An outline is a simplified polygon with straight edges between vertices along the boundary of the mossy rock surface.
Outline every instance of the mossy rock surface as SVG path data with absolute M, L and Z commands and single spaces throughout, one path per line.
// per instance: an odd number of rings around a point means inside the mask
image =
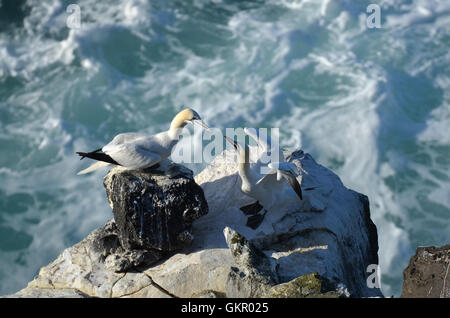
M 317 273 L 311 273 L 296 278 L 286 283 L 280 284 L 273 287 L 269 290 L 268 297 L 279 298 L 337 298 L 346 296 L 343 293 L 337 290 L 335 285 L 326 278 L 321 276 Z

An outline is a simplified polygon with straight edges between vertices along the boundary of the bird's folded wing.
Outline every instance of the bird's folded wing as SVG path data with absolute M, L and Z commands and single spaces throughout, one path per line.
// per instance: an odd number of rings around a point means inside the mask
M 103 148 L 103 151 L 121 165 L 128 168 L 133 169 L 140 169 L 144 168 L 149 167 L 161 161 L 161 157 L 159 154 L 150 151 L 137 144 L 133 143 L 127 143 L 123 144 L 113 145 L 110 144 L 106 147 Z
M 108 149 L 108 147 L 113 146 L 121 145 L 127 143 L 133 143 L 141 139 L 148 138 L 148 134 L 136 133 L 122 133 L 117 135 L 116 135 L 111 142 L 103 147 L 103 151 L 105 151 L 105 148 Z

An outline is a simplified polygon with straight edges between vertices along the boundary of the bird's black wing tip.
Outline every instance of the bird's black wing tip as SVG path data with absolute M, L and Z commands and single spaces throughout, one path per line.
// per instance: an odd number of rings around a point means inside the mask
M 300 184 L 299 184 L 297 179 L 295 177 L 290 179 L 289 178 L 289 182 L 291 186 L 296 193 L 300 200 L 303 200 L 302 190 Z
M 80 160 L 84 159 L 86 156 L 85 157 L 86 154 L 82 152 L 76 152 L 76 155 L 77 153 L 80 157 L 81 156 Z

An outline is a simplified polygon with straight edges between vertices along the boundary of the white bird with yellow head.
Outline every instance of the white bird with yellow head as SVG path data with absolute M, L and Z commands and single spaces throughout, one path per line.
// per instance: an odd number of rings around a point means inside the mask
M 100 168 L 112 165 L 116 165 L 124 167 L 131 170 L 143 169 L 153 167 L 169 157 L 173 149 L 177 143 L 183 128 L 189 123 L 196 124 L 206 129 L 210 129 L 202 120 L 198 113 L 191 108 L 187 108 L 179 112 L 172 120 L 169 130 L 153 135 L 138 133 L 122 133 L 114 137 L 113 140 L 103 147 L 88 153 L 76 152 L 82 159 L 86 157 L 98 161 L 89 167 L 79 172 L 78 175 L 85 174 Z

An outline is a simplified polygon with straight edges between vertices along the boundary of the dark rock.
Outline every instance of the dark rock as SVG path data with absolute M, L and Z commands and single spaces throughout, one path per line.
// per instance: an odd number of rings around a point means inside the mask
M 112 208 L 119 235 L 120 245 L 126 250 L 142 249 L 166 252 L 173 251 L 190 244 L 193 239 L 192 228 L 192 221 L 208 213 L 208 206 L 201 188 L 194 181 L 192 171 L 180 165 L 170 162 L 157 168 L 140 171 L 132 171 L 119 168 L 114 168 L 105 176 L 104 183 L 109 201 Z
M 410 260 L 409 264 L 403 273 L 402 298 L 450 298 L 450 245 L 446 245 L 441 247 L 436 247 L 432 246 L 426 247 L 418 247 L 414 256 Z
M 95 238 L 92 242 L 92 247 L 94 251 L 98 253 L 102 256 L 103 260 L 109 255 L 117 252 L 122 250 L 119 239 L 119 233 L 114 220 L 111 220 L 106 223 L 104 227 L 96 230 L 93 234 L 95 234 Z
M 118 273 L 127 271 L 127 270 L 141 266 L 147 266 L 152 264 L 162 258 L 162 254 L 160 251 L 152 249 L 151 250 L 133 249 L 125 249 L 121 246 L 119 236 L 119 231 L 113 219 L 105 224 L 105 226 L 93 232 L 92 243 L 92 250 L 100 256 L 99 261 L 105 263 L 106 268 Z
M 369 240 L 369 250 L 370 252 L 369 259 L 367 259 L 367 264 L 378 264 L 378 248 L 379 250 L 378 241 L 378 237 L 376 225 L 374 223 L 371 218 L 369 200 L 367 196 L 363 194 L 356 192 L 359 199 L 362 204 L 363 208 L 362 212 L 364 216 L 365 227 L 367 228 L 367 232 Z
M 154 250 L 129 250 L 121 252 L 110 254 L 105 260 L 105 267 L 117 273 L 121 272 L 125 272 L 132 268 L 136 268 L 140 266 L 148 266 L 154 263 L 162 258 L 162 253 L 158 251 Z

